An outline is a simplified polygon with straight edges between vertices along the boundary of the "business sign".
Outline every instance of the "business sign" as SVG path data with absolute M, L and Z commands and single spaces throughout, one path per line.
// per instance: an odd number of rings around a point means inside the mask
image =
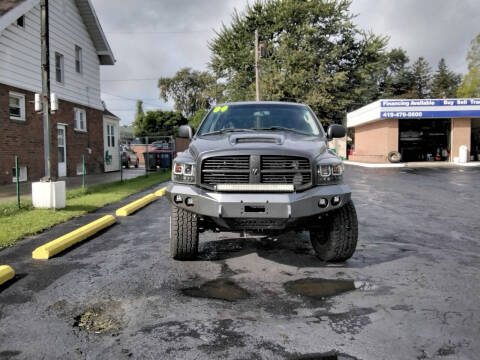
M 395 118 L 404 119 L 409 118 L 413 119 L 418 118 L 441 118 L 476 117 L 480 117 L 480 99 L 474 99 L 402 99 L 380 100 L 380 116 L 382 119 Z
M 421 99 L 405 100 L 401 99 L 395 100 L 381 100 L 381 107 L 409 107 L 442 106 L 467 106 L 476 105 L 480 106 L 480 99 L 476 98 L 475 99 Z

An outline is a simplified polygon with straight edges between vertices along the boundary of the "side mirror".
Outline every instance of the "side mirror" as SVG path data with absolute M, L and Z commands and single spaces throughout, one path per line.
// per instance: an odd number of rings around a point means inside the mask
M 181 138 L 186 138 L 191 139 L 193 136 L 193 129 L 191 126 L 187 125 L 182 125 L 181 127 L 180 125 L 178 132 L 178 136 Z
M 340 138 L 345 137 L 346 133 L 346 132 L 345 128 L 341 125 L 337 124 L 334 124 L 330 125 L 327 131 L 327 136 L 328 140 L 332 140 L 334 138 Z

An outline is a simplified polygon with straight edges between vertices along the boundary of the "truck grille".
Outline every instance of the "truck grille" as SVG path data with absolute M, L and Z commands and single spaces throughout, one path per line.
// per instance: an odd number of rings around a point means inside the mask
M 249 162 L 250 158 L 247 154 L 246 156 L 225 156 L 208 158 L 203 161 L 202 166 L 202 183 L 207 185 L 224 184 L 226 183 L 231 184 L 242 184 L 249 183 L 249 179 L 250 167 Z
M 218 170 L 249 170 L 249 158 L 248 154 L 247 156 L 225 156 L 208 158 L 203 162 L 202 167 L 203 171 Z
M 201 181 L 203 185 L 212 188 L 217 184 L 241 184 L 254 183 L 277 184 L 293 184 L 297 190 L 304 189 L 312 185 L 312 174 L 311 165 L 309 159 L 301 157 L 289 156 L 267 155 L 260 156 L 256 155 L 242 155 L 238 156 L 223 156 L 207 158 L 202 162 L 201 171 Z M 253 172 L 253 168 L 258 168 L 257 173 Z
M 261 156 L 261 183 L 280 184 L 294 184 L 298 188 L 304 187 L 312 183 L 312 174 L 309 160 L 301 157 L 283 156 Z
M 298 170 L 305 170 L 310 171 L 310 163 L 308 159 L 299 157 L 285 156 L 262 156 L 261 159 L 262 170 L 275 170 L 275 169 L 284 171 L 293 170 L 291 171 Z

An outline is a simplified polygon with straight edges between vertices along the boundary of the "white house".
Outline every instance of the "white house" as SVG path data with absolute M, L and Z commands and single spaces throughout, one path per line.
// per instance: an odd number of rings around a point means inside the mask
M 100 95 L 100 65 L 114 65 L 115 59 L 90 0 L 49 0 L 50 81 L 51 92 L 56 93 L 59 99 L 59 110 L 51 117 L 52 127 L 51 141 L 52 157 L 52 174 L 60 177 L 76 175 L 81 169 L 82 157 L 85 155 L 88 173 L 104 171 L 105 154 L 103 128 L 103 107 Z M 12 167 L 15 155 L 19 157 L 20 165 L 29 180 L 36 180 L 44 175 L 42 117 L 33 110 L 34 94 L 41 92 L 40 0 L 10 0 L 0 2 L 0 184 L 12 180 Z

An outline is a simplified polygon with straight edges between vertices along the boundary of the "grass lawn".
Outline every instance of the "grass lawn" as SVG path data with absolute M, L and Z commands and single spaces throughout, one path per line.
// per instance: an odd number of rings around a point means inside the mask
M 30 200 L 25 200 L 21 202 L 21 207 L 19 210 L 16 202 L 11 202 L 0 204 L 0 249 L 13 245 L 19 240 L 27 236 L 38 233 L 55 225 L 66 221 L 72 218 L 91 212 L 108 204 L 119 201 L 130 195 L 148 188 L 170 179 L 170 172 L 159 172 L 124 181 L 123 183 L 119 181 L 107 184 L 102 184 L 93 186 L 86 189 L 76 189 L 67 191 L 66 209 L 58 210 L 34 209 Z

